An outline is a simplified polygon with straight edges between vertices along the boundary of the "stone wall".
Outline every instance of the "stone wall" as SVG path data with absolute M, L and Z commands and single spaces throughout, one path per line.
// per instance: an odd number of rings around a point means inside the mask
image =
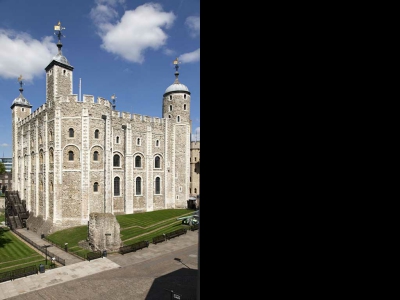
M 116 219 L 115 215 L 108 213 L 89 213 L 89 244 L 91 247 L 92 251 L 101 251 L 105 250 L 110 251 L 117 251 L 123 245 L 120 236 L 120 226 Z

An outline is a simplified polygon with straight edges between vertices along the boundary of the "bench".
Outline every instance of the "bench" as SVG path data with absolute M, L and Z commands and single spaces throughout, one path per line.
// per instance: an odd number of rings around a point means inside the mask
M 188 229 L 181 228 L 183 229 L 179 229 L 168 233 L 166 233 L 166 237 L 168 240 L 175 237 L 179 236 L 183 234 L 186 234 L 187 230 Z
M 88 261 L 92 260 L 93 259 L 101 258 L 102 257 L 102 253 L 101 251 L 97 251 L 95 252 L 90 252 L 86 254 L 86 257 Z
M 119 248 L 119 253 L 121 254 L 125 254 L 130 252 L 134 252 L 141 249 L 149 246 L 149 242 L 147 241 L 142 241 L 129 245 L 123 246 Z
M 158 236 L 153 237 L 152 242 L 154 244 L 161 243 L 159 242 L 164 242 L 165 240 L 165 235 L 163 234 Z

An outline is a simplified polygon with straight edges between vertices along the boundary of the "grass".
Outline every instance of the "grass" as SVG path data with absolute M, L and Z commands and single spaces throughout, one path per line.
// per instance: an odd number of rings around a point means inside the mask
M 120 234 L 123 245 L 128 245 L 145 240 L 151 241 L 153 237 L 165 233 L 181 228 L 188 228 L 187 224 L 183 226 L 181 221 L 176 219 L 182 216 L 191 215 L 194 211 L 191 209 L 167 209 L 150 212 L 138 213 L 115 216 L 120 226 Z M 86 254 L 91 251 L 82 248 L 78 246 L 79 241 L 86 240 L 88 235 L 88 227 L 83 225 L 56 232 L 45 237 L 47 240 L 63 249 L 68 242 L 68 252 L 72 252 L 81 257 L 86 258 Z
M 45 258 L 39 253 L 22 241 L 14 234 L 7 228 L 3 228 L 0 232 L 0 273 L 3 272 L 10 271 L 34 265 L 36 265 L 38 269 L 40 264 L 46 265 Z M 47 260 L 47 268 L 51 267 L 50 266 L 50 260 Z
M 116 218 L 120 226 L 121 239 L 124 245 L 128 245 L 145 240 L 151 241 L 153 237 L 182 228 L 188 228 L 188 225 L 183 225 L 180 220 L 176 220 L 178 217 L 190 215 L 194 212 L 192 209 L 166 209 L 157 211 L 122 215 L 117 215 Z M 27 266 L 34 265 L 45 264 L 45 259 L 43 255 L 34 250 L 18 238 L 7 228 L 2 234 L 0 231 L 0 272 L 9 271 Z M 87 253 L 91 251 L 79 247 L 78 243 L 83 240 L 86 240 L 88 235 L 88 227 L 83 225 L 56 232 L 45 237 L 47 240 L 63 249 L 68 242 L 68 252 L 72 252 L 80 257 L 85 258 Z M 51 262 L 48 260 L 48 268 Z

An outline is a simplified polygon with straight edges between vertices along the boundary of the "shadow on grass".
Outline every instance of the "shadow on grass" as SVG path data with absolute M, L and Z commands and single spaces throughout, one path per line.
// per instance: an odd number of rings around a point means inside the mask
M 8 232 L 9 230 L 9 228 L 0 227 L 0 248 L 6 247 L 5 246 L 5 245 L 12 242 L 12 240 L 7 237 L 5 237 L 5 232 Z

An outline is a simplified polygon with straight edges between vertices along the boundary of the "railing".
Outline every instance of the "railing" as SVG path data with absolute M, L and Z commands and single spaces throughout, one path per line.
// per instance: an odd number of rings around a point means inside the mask
M 36 265 L 32 265 L 34 266 L 30 266 L 13 270 L 11 271 L 1 272 L 0 275 L 0 282 L 4 282 L 9 280 L 13 280 L 19 278 L 39 273 Z
M 48 256 L 55 258 L 56 261 L 65 266 L 65 260 L 61 258 L 49 251 L 48 250 L 46 251 L 47 248 L 43 246 L 41 246 L 35 243 L 28 238 L 17 231 L 12 229 L 12 231 L 28 243 L 40 251 L 45 254 L 47 253 Z

